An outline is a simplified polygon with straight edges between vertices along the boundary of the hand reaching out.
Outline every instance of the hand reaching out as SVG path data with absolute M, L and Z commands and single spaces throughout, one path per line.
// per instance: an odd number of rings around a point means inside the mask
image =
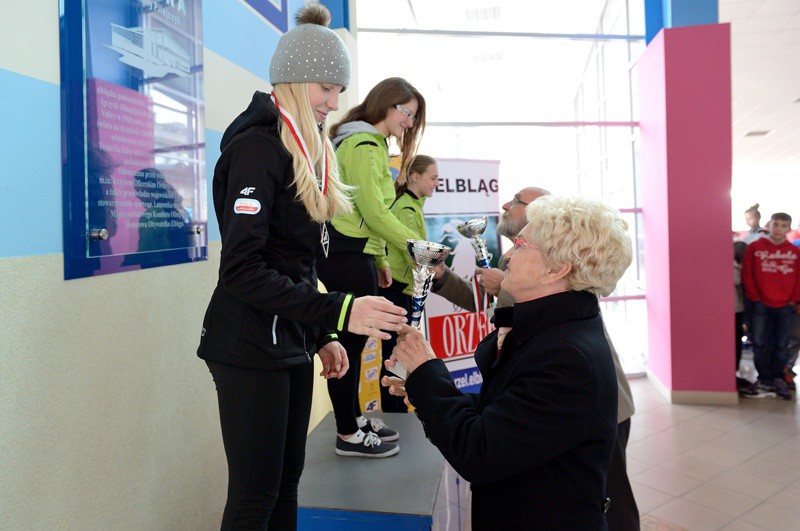
M 391 336 L 381 330 L 399 331 L 406 320 L 406 310 L 393 304 L 383 297 L 371 296 L 365 296 L 354 299 L 347 326 L 347 330 L 352 333 L 388 340 Z

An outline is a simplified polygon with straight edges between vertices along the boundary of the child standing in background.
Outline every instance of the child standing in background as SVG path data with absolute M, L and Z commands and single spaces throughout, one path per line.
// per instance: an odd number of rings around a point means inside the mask
M 772 215 L 769 225 L 769 237 L 758 239 L 748 245 L 743 262 L 742 277 L 745 295 L 753 304 L 753 312 L 751 317 L 755 363 L 759 382 L 739 392 L 746 398 L 759 398 L 772 395 L 785 400 L 792 399 L 782 372 L 789 357 L 788 347 L 791 326 L 797 304 L 800 299 L 800 250 L 785 239 L 790 229 L 791 217 L 785 213 L 777 213 Z
M 390 210 L 400 222 L 415 233 L 415 239 L 427 240 L 427 232 L 422 209 L 426 198 L 431 197 L 439 183 L 439 172 L 435 159 L 426 155 L 417 155 L 408 165 L 407 172 L 400 175 L 396 183 L 397 197 Z M 387 244 L 387 255 L 393 283 L 387 288 L 380 288 L 378 293 L 396 305 L 406 309 L 410 320 L 412 309 L 413 283 L 413 263 L 406 247 L 400 247 L 394 241 Z M 382 412 L 407 412 L 407 407 L 402 398 L 390 394 L 387 387 L 380 386 Z M 397 334 L 391 332 L 391 340 L 382 340 L 382 349 L 383 361 L 388 360 L 397 341 Z M 382 362 L 381 367 L 381 377 L 389 374 Z

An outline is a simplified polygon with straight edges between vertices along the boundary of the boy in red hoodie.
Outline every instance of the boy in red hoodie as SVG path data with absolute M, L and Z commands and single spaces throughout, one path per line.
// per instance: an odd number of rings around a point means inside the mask
M 786 239 L 786 234 L 790 231 L 791 217 L 785 213 L 775 213 L 771 219 L 769 237 L 756 240 L 748 245 L 742 267 L 742 280 L 746 297 L 753 302 L 752 326 L 755 364 L 759 379 L 757 383 L 741 391 L 742 397 L 759 398 L 767 396 L 775 396 L 789 401 L 791 397 L 782 373 L 789 354 L 788 345 L 792 321 L 800 296 L 800 250 Z

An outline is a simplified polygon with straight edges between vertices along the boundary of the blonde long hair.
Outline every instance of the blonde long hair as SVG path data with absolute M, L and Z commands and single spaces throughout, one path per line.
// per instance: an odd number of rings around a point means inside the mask
M 293 159 L 294 181 L 297 191 L 296 198 L 301 201 L 312 219 L 318 222 L 328 221 L 333 217 L 351 212 L 352 206 L 349 193 L 351 188 L 340 181 L 335 151 L 328 136 L 327 126 L 320 132 L 314 118 L 313 111 L 309 103 L 308 83 L 282 83 L 274 86 L 273 90 L 280 106 L 291 114 L 298 126 L 308 149 L 317 174 L 322 177 L 323 142 L 327 147 L 328 159 L 328 181 L 327 194 L 323 195 L 316 180 L 308 167 L 304 154 L 288 127 L 284 127 L 281 119 L 280 135 L 282 143 Z

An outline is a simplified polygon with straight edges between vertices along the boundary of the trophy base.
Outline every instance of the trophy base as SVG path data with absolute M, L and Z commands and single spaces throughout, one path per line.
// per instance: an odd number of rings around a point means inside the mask
M 408 374 L 406 369 L 403 365 L 399 360 L 395 360 L 395 365 L 391 368 L 387 368 L 386 370 L 401 379 L 405 380 Z

